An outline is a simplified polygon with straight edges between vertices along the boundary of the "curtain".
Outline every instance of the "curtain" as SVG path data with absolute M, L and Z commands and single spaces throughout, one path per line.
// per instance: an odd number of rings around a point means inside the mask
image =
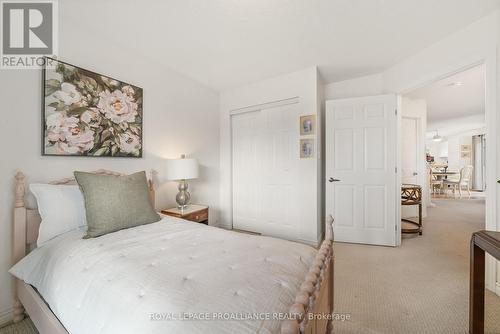
M 472 189 L 482 191 L 486 190 L 485 173 L 486 160 L 485 162 L 486 155 L 485 153 L 486 145 L 486 139 L 485 135 L 477 135 L 472 137 L 472 163 L 474 168 L 472 178 Z

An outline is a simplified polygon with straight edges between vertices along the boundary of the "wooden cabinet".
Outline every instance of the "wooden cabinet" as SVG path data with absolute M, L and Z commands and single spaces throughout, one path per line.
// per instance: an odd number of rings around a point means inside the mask
M 470 246 L 470 280 L 469 319 L 469 334 L 484 334 L 485 305 L 485 253 L 489 254 L 500 261 L 500 232 L 484 231 L 479 231 L 472 234 Z
M 201 205 L 197 205 L 193 204 L 194 205 L 188 205 L 185 209 L 173 208 L 160 211 L 163 214 L 188 220 L 193 222 L 202 223 L 208 225 L 209 215 L 209 210 L 208 206 Z

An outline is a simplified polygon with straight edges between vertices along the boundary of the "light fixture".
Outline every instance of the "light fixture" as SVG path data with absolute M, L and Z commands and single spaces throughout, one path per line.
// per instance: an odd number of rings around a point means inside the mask
M 170 180 L 180 181 L 178 187 L 179 191 L 176 196 L 176 200 L 178 207 L 182 209 L 186 208 L 190 201 L 190 194 L 188 191 L 188 183 L 185 181 L 189 179 L 194 179 L 198 178 L 199 172 L 198 163 L 196 159 L 187 159 L 183 153 L 180 159 L 169 159 L 167 162 L 167 178 Z
M 440 142 L 444 139 L 438 134 L 438 130 L 436 130 L 436 134 L 433 136 L 432 140 L 435 142 Z

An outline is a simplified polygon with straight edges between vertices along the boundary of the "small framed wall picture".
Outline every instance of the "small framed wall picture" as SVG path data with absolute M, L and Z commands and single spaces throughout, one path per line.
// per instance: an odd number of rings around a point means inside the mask
M 301 139 L 300 142 L 300 157 L 301 159 L 308 158 L 313 158 L 314 156 L 315 150 L 314 139 Z
M 470 152 L 471 150 L 471 145 L 465 144 L 463 144 L 459 147 L 461 147 L 461 151 L 464 152 Z
M 300 117 L 300 135 L 314 135 L 316 132 L 316 115 L 305 115 Z
M 461 158 L 463 159 L 467 159 L 471 158 L 471 152 L 469 151 L 462 151 L 461 154 Z

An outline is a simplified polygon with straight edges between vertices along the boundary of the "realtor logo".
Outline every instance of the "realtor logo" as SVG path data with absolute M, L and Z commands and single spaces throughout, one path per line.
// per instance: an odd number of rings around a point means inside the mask
M 2 34 L 2 51 L 1 68 L 38 68 L 43 65 L 45 59 L 43 56 L 55 57 L 56 41 L 56 17 L 56 7 L 57 3 L 53 1 L 36 1 L 30 2 L 8 1 L 1 2 Z

